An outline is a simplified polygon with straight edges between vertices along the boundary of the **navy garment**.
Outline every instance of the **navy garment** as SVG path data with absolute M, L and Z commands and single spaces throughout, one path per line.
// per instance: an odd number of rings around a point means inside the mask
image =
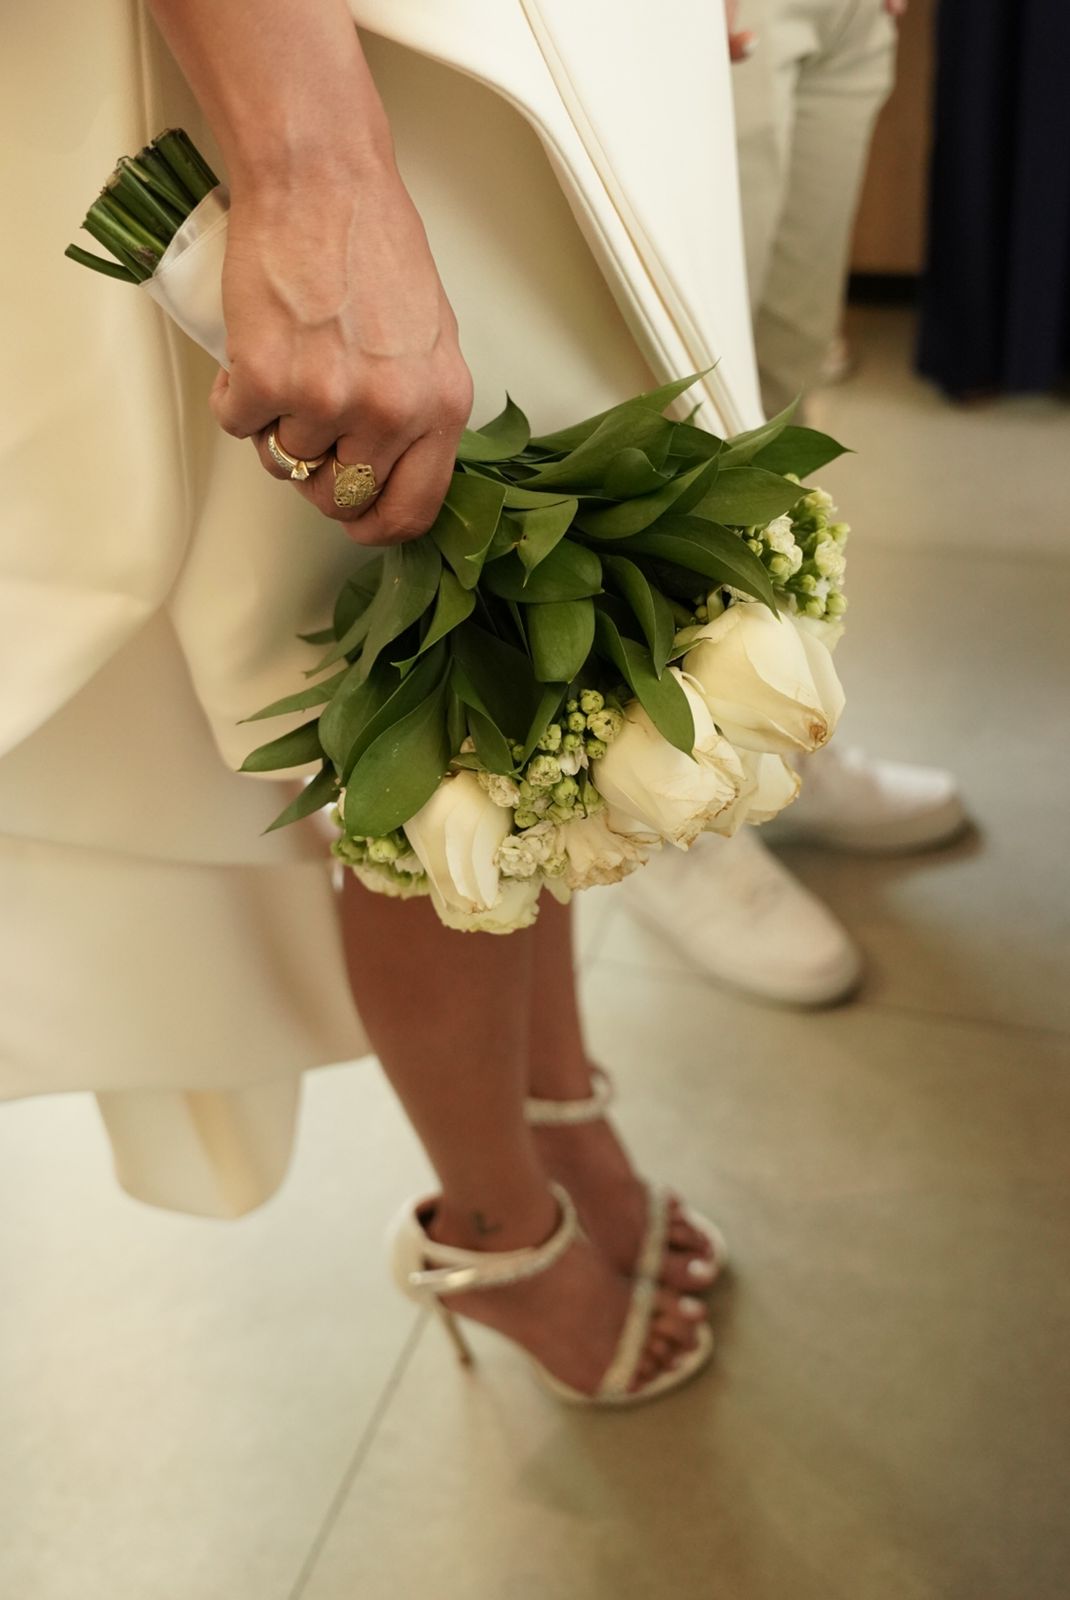
M 937 74 L 928 261 L 923 285 L 919 369 L 954 396 L 996 390 L 1023 392 L 1057 389 L 1070 378 L 1070 0 L 941 0 L 937 24 Z

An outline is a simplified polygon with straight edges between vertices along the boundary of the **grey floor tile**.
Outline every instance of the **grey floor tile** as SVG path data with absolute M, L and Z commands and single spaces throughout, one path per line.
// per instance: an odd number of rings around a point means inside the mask
M 1070 1293 L 1066 1287 L 1065 1128 L 1070 1099 L 1063 1054 L 1043 1035 L 1009 1044 L 1005 1034 L 928 1019 L 893 1018 L 858 1009 L 808 1021 L 704 995 L 685 983 L 629 976 L 597 963 L 585 986 L 596 1054 L 614 1066 L 622 1087 L 621 1117 L 645 1166 L 673 1180 L 727 1228 L 736 1270 L 715 1301 L 720 1350 L 714 1371 L 679 1396 L 632 1415 L 590 1415 L 562 1409 L 538 1390 L 519 1357 L 491 1334 L 475 1333 L 481 1366 L 462 1374 L 433 1326 L 426 1330 L 300 1600 L 387 1600 L 396 1593 L 433 1593 L 437 1600 L 650 1600 L 786 1600 L 1062 1600 L 1070 1546 L 1063 1495 L 1070 1458 Z
M 841 491 L 853 524 L 867 527 L 875 538 L 905 550 L 936 547 L 957 550 L 966 558 L 978 548 L 1018 557 L 1035 553 L 1066 555 L 1065 519 L 1056 485 L 1061 474 L 1070 409 L 1065 402 L 1036 396 L 963 405 L 950 403 L 912 371 L 916 316 L 907 308 L 858 307 L 849 312 L 848 331 L 857 368 L 851 379 L 814 396 L 811 421 L 851 447 L 857 455 L 824 471 L 822 478 Z
M 284 1600 L 405 1346 L 414 1315 L 387 1283 L 381 1238 L 393 1204 L 422 1179 L 423 1161 L 372 1063 L 309 1074 L 296 1162 L 281 1192 L 261 1210 L 233 1223 L 212 1222 L 155 1210 L 125 1197 L 114 1184 L 102 1130 L 90 1097 L 66 1096 L 9 1104 L 0 1118 L 0 1526 L 0 1594 L 29 1600 Z

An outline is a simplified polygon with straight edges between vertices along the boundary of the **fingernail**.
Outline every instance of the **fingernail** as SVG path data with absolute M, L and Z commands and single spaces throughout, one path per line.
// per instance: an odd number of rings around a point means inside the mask
M 683 1296 L 679 1302 L 680 1310 L 688 1317 L 705 1317 L 706 1309 L 702 1301 L 690 1296 Z
M 701 1258 L 694 1258 L 689 1261 L 687 1268 L 688 1275 L 697 1282 L 707 1284 L 712 1283 L 716 1275 L 716 1267 L 710 1262 Z
M 741 54 L 744 59 L 750 58 L 754 53 L 759 41 L 759 36 L 754 33 L 748 33 L 743 35 L 739 43 Z

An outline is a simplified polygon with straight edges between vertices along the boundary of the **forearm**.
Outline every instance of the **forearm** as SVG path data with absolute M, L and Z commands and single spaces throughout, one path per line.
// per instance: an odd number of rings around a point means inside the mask
M 233 0 L 147 0 L 150 8 L 201 106 L 224 155 L 232 189 L 305 190 L 337 175 L 379 168 L 392 162 L 390 135 L 383 109 L 363 56 L 353 21 L 343 0 Z

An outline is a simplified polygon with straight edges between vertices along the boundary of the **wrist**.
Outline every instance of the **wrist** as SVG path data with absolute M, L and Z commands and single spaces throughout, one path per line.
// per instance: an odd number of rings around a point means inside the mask
M 275 200 L 288 203 L 308 193 L 374 187 L 395 172 L 394 149 L 384 116 L 358 130 L 349 129 L 340 134 L 337 127 L 329 134 L 294 135 L 283 128 L 265 130 L 262 125 L 252 139 L 228 141 L 230 148 L 224 148 L 231 191 L 235 199 L 269 204 Z

